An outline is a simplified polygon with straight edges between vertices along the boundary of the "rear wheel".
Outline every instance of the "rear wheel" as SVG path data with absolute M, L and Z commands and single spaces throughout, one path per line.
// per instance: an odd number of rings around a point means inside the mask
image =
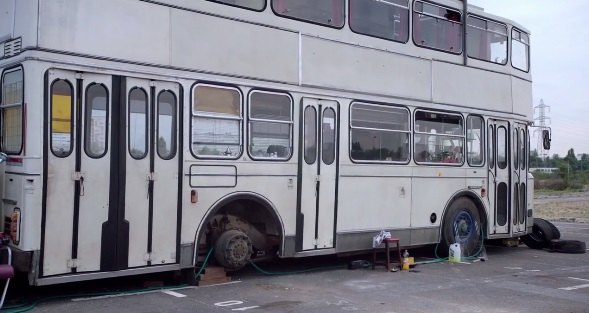
M 475 256 L 479 251 L 481 247 L 481 230 L 480 217 L 476 206 L 469 198 L 462 197 L 455 200 L 447 210 L 444 218 L 442 234 L 442 245 L 444 248 L 444 254 L 445 256 L 451 244 L 455 243 L 459 243 L 464 256 Z
M 253 252 L 251 240 L 242 230 L 232 229 L 226 231 L 220 235 L 215 244 L 215 258 L 219 264 L 226 268 L 236 270 L 244 267 L 248 263 Z

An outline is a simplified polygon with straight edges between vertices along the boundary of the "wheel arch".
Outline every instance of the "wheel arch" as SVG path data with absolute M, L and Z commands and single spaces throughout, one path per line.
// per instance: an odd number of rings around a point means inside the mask
M 209 220 L 224 209 L 233 204 L 246 202 L 250 201 L 256 203 L 260 209 L 265 210 L 270 216 L 270 218 L 277 228 L 280 239 L 280 250 L 284 247 L 285 234 L 283 221 L 275 205 L 267 198 L 258 193 L 250 192 L 233 192 L 235 193 L 228 194 L 218 200 L 209 208 L 200 222 L 195 233 L 194 241 L 193 262 L 196 262 L 196 258 L 198 257 L 198 252 L 199 244 L 204 234 L 205 227 Z
M 454 194 L 447 202 L 444 209 L 441 217 L 439 230 L 438 235 L 438 242 L 442 241 L 442 234 L 444 226 L 443 224 L 447 214 L 448 210 L 455 201 L 460 198 L 466 198 L 473 202 L 479 214 L 481 226 L 487 225 L 488 221 L 488 213 L 487 209 L 482 200 L 480 196 L 471 190 L 461 190 Z M 484 234 L 486 236 L 486 230 Z

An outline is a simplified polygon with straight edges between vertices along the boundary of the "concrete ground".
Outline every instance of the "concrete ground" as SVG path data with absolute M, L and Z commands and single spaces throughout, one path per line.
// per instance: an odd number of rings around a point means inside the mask
M 233 283 L 204 287 L 186 287 L 163 291 L 159 290 L 129 294 L 90 296 L 74 299 L 68 298 L 37 304 L 33 312 L 288 312 L 342 312 L 346 311 L 367 312 L 541 312 L 589 312 L 589 254 L 563 254 L 531 249 L 521 245 L 517 247 L 486 246 L 488 260 L 455 264 L 445 263 L 421 264 L 410 271 L 386 272 L 382 265 L 374 270 L 367 269 L 347 270 L 345 266 L 347 260 L 328 258 L 317 258 L 283 261 L 278 264 L 259 264 L 268 271 L 294 271 L 311 267 L 325 267 L 317 272 L 279 276 L 266 276 L 250 268 L 235 274 Z M 23 293 L 23 298 L 30 300 L 36 298 L 39 294 L 59 296 L 71 293 L 87 292 L 96 293 L 103 292 L 112 293 L 123 285 L 125 290 L 131 290 L 154 277 L 136 277 L 103 282 L 83 283 L 10 291 Z M 589 241 L 589 224 L 557 222 L 563 238 Z M 434 247 L 410 251 L 420 261 L 427 261 Z M 356 258 L 370 259 L 370 255 Z M 17 298 L 16 294 L 9 294 L 12 299 Z

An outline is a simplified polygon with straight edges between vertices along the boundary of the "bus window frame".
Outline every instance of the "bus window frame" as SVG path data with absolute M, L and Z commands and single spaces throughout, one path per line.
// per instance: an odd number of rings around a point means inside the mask
M 467 161 L 467 164 L 471 167 L 484 167 L 486 158 L 486 140 L 487 136 L 486 131 L 486 124 L 483 116 L 476 114 L 469 114 L 466 118 L 466 132 L 465 139 L 466 145 L 465 149 L 466 153 L 465 157 Z M 480 136 L 481 144 L 480 146 L 481 150 L 480 154 L 481 159 L 480 164 L 474 165 L 470 163 L 470 158 L 468 158 L 468 154 L 470 151 L 468 148 L 468 132 L 470 124 L 469 122 L 470 118 L 475 118 L 475 117 L 480 119 L 481 123 L 481 138 Z
M 411 38 L 413 43 L 417 47 L 438 51 L 455 55 L 462 55 L 465 49 L 463 45 L 464 37 L 465 35 L 463 31 L 464 19 L 464 13 L 459 9 L 430 2 L 426 0 L 417 0 L 413 2 L 411 13 Z M 462 35 L 459 41 L 461 46 L 461 50 L 454 52 L 439 48 L 432 47 L 417 43 L 415 39 L 415 14 L 419 14 L 428 16 L 436 19 L 440 19 L 448 21 L 452 23 L 459 24 L 459 28 Z M 415 7 L 418 2 L 434 6 L 448 10 L 452 10 L 458 12 L 460 15 L 460 22 L 453 21 L 444 17 L 435 16 L 431 14 L 422 12 L 420 13 L 416 11 Z
M 413 126 L 412 130 L 413 138 L 413 143 L 412 147 L 413 153 L 413 159 L 416 165 L 437 166 L 463 167 L 466 161 L 465 155 L 466 147 L 466 122 L 464 116 L 458 112 L 451 111 L 435 110 L 430 109 L 418 108 L 413 113 Z M 417 154 L 415 150 L 415 140 L 416 134 L 421 134 L 433 136 L 447 137 L 462 138 L 462 158 L 461 162 L 454 163 L 448 162 L 421 162 L 416 159 Z M 439 133 L 431 133 L 419 131 L 416 131 L 417 121 L 416 116 L 418 112 L 422 112 L 438 114 L 450 115 L 459 116 L 462 122 L 462 135 L 454 135 Z
M 513 68 L 517 70 L 525 73 L 529 73 L 530 72 L 531 64 L 530 59 L 531 61 L 531 49 L 530 34 L 516 27 L 512 27 L 510 36 L 510 40 L 511 52 L 509 53 L 510 63 L 512 67 Z M 517 41 L 525 45 L 527 53 L 526 58 L 526 68 L 525 70 L 515 66 L 513 63 L 513 50 L 514 52 L 513 45 L 513 41 Z M 520 33 L 519 34 L 519 38 L 521 38 L 521 35 L 524 34 L 526 35 L 528 39 L 528 43 L 523 42 L 519 39 L 515 39 L 513 36 L 514 32 Z
M 509 28 L 507 24 L 491 19 L 479 15 L 468 13 L 466 19 L 467 31 L 469 26 L 471 27 L 479 29 L 482 31 L 494 33 L 487 29 L 481 29 L 479 27 L 468 25 L 468 18 L 471 17 L 481 20 L 483 20 L 487 23 L 491 22 L 505 27 L 506 32 L 505 37 L 506 37 L 505 62 L 494 62 L 494 61 L 471 56 L 468 51 L 468 30 L 467 33 L 467 37 L 466 41 L 467 41 L 466 53 L 469 58 L 478 60 L 498 65 L 507 65 L 509 61 L 510 57 L 510 53 L 511 51 L 509 42 L 511 38 L 509 32 Z
M 155 151 L 159 158 L 163 160 L 171 160 L 175 158 L 178 152 L 178 140 L 179 136 L 178 131 L 178 125 L 179 97 L 173 90 L 167 89 L 163 89 L 156 95 L 155 100 L 155 118 L 156 128 L 154 142 L 155 140 L 155 147 L 151 147 L 156 150 Z M 171 147 L 169 155 L 162 155 L 160 152 L 159 145 L 158 141 L 160 137 L 160 104 L 163 102 L 160 102 L 160 98 L 164 93 L 168 93 L 172 95 L 174 102 L 172 107 L 173 111 L 171 115 L 172 119 L 171 128 L 171 136 L 173 140 L 171 140 Z
M 243 145 L 247 147 L 247 154 L 252 160 L 261 161 L 286 162 L 290 160 L 293 157 L 295 148 L 294 145 L 294 100 L 291 94 L 284 91 L 256 88 L 252 88 L 248 93 L 247 100 L 247 120 L 245 121 L 246 127 L 245 135 L 247 139 L 247 143 Z M 287 124 L 290 126 L 289 139 L 289 154 L 286 158 L 264 157 L 253 156 L 251 152 L 252 134 L 252 129 L 251 122 L 261 122 L 274 123 Z M 266 120 L 251 117 L 251 96 L 255 93 L 263 93 L 287 96 L 290 101 L 290 121 Z
M 95 159 L 100 159 L 108 153 L 109 149 L 109 125 L 111 110 L 110 106 L 111 104 L 111 90 L 109 90 L 108 86 L 102 83 L 96 82 L 90 82 L 84 90 L 83 117 L 83 145 L 85 154 L 90 158 Z M 89 152 L 89 148 L 91 147 L 92 143 L 90 140 L 89 133 L 90 122 L 92 118 L 92 113 L 88 113 L 90 108 L 92 108 L 88 101 L 89 97 L 88 90 L 94 85 L 103 87 L 106 92 L 106 100 L 105 109 L 106 113 L 105 118 L 105 129 L 104 133 L 105 137 L 104 142 L 104 150 L 99 154 L 94 154 Z
M 390 3 L 390 5 L 400 8 L 403 8 L 407 10 L 407 23 L 406 27 L 407 31 L 407 39 L 404 41 L 391 39 L 391 38 L 384 37 L 366 33 L 361 32 L 354 29 L 352 22 L 352 15 L 353 13 L 351 5 L 352 0 L 348 1 L 348 24 L 351 32 L 361 35 L 380 39 L 398 43 L 405 44 L 408 42 L 412 34 L 410 30 L 411 28 L 411 1 L 407 0 L 407 7 L 403 7 L 399 5 Z
M 348 128 L 348 155 L 351 162 L 355 164 L 383 164 L 402 165 L 406 165 L 410 163 L 412 159 L 412 147 L 413 143 L 411 111 L 405 106 L 386 103 L 373 102 L 358 100 L 352 100 L 348 108 L 349 123 Z M 405 131 L 396 131 L 390 130 L 386 132 L 404 133 L 409 134 L 408 139 L 408 156 L 406 161 L 398 161 L 364 160 L 357 160 L 352 157 L 352 132 L 353 128 L 375 130 L 382 131 L 382 129 L 357 127 L 352 126 L 352 109 L 354 104 L 359 104 L 380 107 L 378 106 L 391 107 L 401 109 L 407 112 L 407 121 L 408 129 Z
M 268 6 L 268 0 L 262 0 L 264 1 L 264 5 L 263 8 L 259 9 L 249 8 L 251 7 L 241 6 L 236 4 L 232 4 L 224 2 L 217 0 L 205 0 L 207 1 L 219 4 L 247 10 L 255 12 L 261 12 L 265 11 Z
M 277 16 L 283 18 L 285 18 L 302 22 L 335 29 L 343 29 L 346 25 L 346 9 L 347 1 L 345 0 L 341 0 L 342 2 L 342 21 L 341 26 L 329 25 L 330 24 L 321 23 L 302 18 L 296 17 L 291 16 L 282 14 L 277 11 L 274 4 L 276 0 L 270 0 L 270 6 L 273 13 Z
M 189 124 L 189 149 L 193 157 L 200 160 L 209 160 L 213 159 L 224 160 L 238 160 L 244 153 L 244 131 L 244 96 L 241 89 L 235 85 L 220 83 L 222 82 L 202 81 L 198 81 L 193 83 L 190 89 L 191 91 L 190 95 Z M 239 118 L 234 120 L 239 121 L 239 145 L 240 149 L 239 153 L 234 156 L 212 155 L 198 155 L 193 148 L 193 138 L 194 140 L 193 129 L 195 126 L 194 118 L 197 117 L 211 118 L 211 117 L 215 118 L 215 115 L 198 114 L 194 107 L 194 99 L 195 101 L 194 93 L 197 87 L 202 86 L 216 88 L 234 90 L 239 94 L 239 107 L 240 111 Z
M 150 150 L 149 140 L 150 134 L 150 127 L 149 123 L 150 119 L 150 99 L 148 91 L 141 87 L 135 86 L 128 90 L 127 97 L 128 104 L 127 121 L 128 128 L 127 135 L 127 145 L 128 153 L 130 157 L 136 160 L 141 160 L 145 158 L 149 154 Z M 131 93 L 137 90 L 144 93 L 146 102 L 145 122 L 144 136 L 145 136 L 144 143 L 145 141 L 145 150 L 142 155 L 138 157 L 133 155 L 131 147 Z
M 74 148 L 74 122 L 75 114 L 74 110 L 75 96 L 75 88 L 73 83 L 72 83 L 67 79 L 56 78 L 58 79 L 53 80 L 49 86 L 49 120 L 49 144 L 51 152 L 55 157 L 62 158 L 66 158 L 70 156 L 73 152 Z M 70 133 L 69 131 L 70 138 L 69 149 L 66 154 L 61 155 L 57 154 L 54 149 L 52 135 L 53 137 L 53 107 L 54 109 L 53 100 L 53 87 L 57 81 L 62 81 L 67 84 L 70 88 L 71 92 L 70 109 Z
M 14 66 L 6 68 L 1 72 L 0 78 L 0 150 L 8 155 L 20 155 L 24 152 L 25 146 L 25 123 L 26 118 L 25 114 L 26 110 L 25 94 L 26 88 L 26 79 L 24 67 L 22 64 L 19 64 Z M 5 146 L 4 141 L 4 124 L 5 126 L 4 117 L 4 111 L 5 107 L 3 101 L 4 78 L 7 73 L 8 73 L 20 70 L 22 73 L 22 103 L 19 105 L 11 105 L 7 108 L 21 106 L 21 126 L 20 124 L 21 132 L 20 149 L 17 151 L 6 151 L 4 147 Z

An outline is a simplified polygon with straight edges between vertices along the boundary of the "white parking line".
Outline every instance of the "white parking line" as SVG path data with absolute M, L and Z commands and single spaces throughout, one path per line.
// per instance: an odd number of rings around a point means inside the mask
M 165 290 L 158 289 L 154 290 L 150 290 L 133 292 L 125 293 L 116 293 L 105 295 L 84 297 L 71 299 L 71 301 L 75 302 L 82 301 L 86 301 L 102 299 L 122 297 L 142 295 L 160 292 L 167 291 L 171 291 L 169 290 Z M 187 286 L 185 287 L 173 288 L 173 290 L 192 289 L 197 288 L 194 286 Z
M 569 291 L 579 289 L 585 288 L 589 288 L 589 284 L 581 284 L 583 285 L 579 285 L 567 287 L 559 288 L 560 290 L 564 290 Z
M 589 279 L 580 278 L 572 277 L 567 277 L 570 279 L 576 280 L 587 281 L 589 282 Z
M 169 290 L 162 290 L 161 292 L 172 296 L 180 298 L 185 297 L 186 297 L 186 295 L 176 292 Z
M 582 285 L 578 285 L 572 286 L 559 288 L 557 289 L 569 291 L 574 290 L 585 288 L 589 288 L 589 284 L 580 284 Z M 589 281 L 589 279 L 580 278 L 574 277 L 567 277 L 570 279 L 584 281 Z

